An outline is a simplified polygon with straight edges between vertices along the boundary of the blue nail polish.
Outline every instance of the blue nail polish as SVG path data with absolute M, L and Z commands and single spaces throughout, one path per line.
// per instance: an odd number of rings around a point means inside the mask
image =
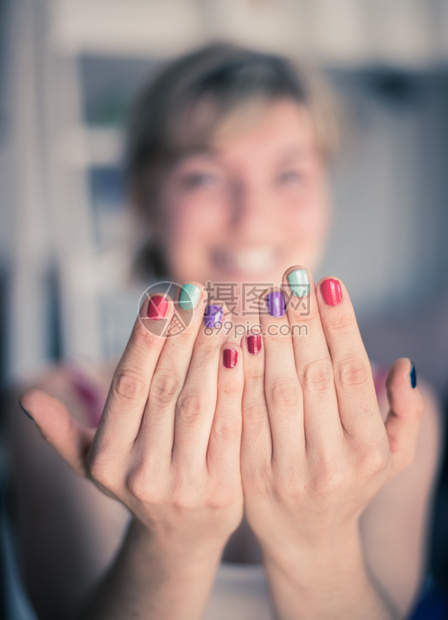
M 20 401 L 19 399 L 19 405 L 22 410 L 27 416 L 28 417 L 32 420 L 34 421 L 34 420 L 30 414 L 23 406 Z
M 201 290 L 196 285 L 189 283 L 185 283 L 180 291 L 179 300 L 179 305 L 182 310 L 190 310 L 196 307 L 199 301 L 201 294 Z
M 266 295 L 266 300 L 269 312 L 273 317 L 279 318 L 283 316 L 286 311 L 284 295 L 281 291 L 275 291 Z
M 411 364 L 412 364 L 410 372 L 410 379 L 412 388 L 415 388 L 417 384 L 417 379 L 415 366 L 413 361 L 411 359 Z
M 218 324 L 222 322 L 223 314 L 223 310 L 221 306 L 215 304 L 211 304 L 206 307 L 204 314 L 204 321 L 207 328 L 215 328 Z
M 288 277 L 288 281 L 290 286 L 291 292 L 297 297 L 304 297 L 308 295 L 310 291 L 310 284 L 308 274 L 305 269 L 298 269 L 289 273 Z

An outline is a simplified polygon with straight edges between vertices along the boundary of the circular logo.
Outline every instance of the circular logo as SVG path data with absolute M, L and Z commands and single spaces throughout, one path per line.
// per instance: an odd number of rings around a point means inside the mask
M 139 301 L 139 313 L 140 319 L 144 324 L 145 328 L 154 334 L 163 337 L 173 337 L 183 332 L 191 321 L 193 314 L 193 309 L 184 309 L 179 306 L 179 297 L 182 286 L 177 283 L 170 281 L 163 281 L 151 284 L 141 295 Z M 174 307 L 174 311 L 170 320 L 162 316 L 155 320 L 140 316 L 140 310 L 146 298 L 156 294 L 167 294 L 173 301 Z

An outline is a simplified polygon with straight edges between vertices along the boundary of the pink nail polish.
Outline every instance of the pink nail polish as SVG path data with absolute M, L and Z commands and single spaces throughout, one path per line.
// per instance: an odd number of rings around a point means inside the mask
M 254 335 L 249 335 L 247 338 L 247 345 L 249 353 L 256 355 L 261 349 L 262 344 L 261 341 L 261 336 L 260 334 L 256 334 Z
M 169 308 L 169 302 L 164 296 L 160 295 L 154 295 L 150 298 L 147 310 L 147 316 L 152 319 L 159 320 L 165 317 Z
M 342 299 L 342 292 L 340 283 L 337 279 L 330 278 L 323 281 L 320 286 L 322 294 L 324 300 L 327 305 L 334 306 L 340 303 Z
M 228 368 L 232 368 L 237 364 L 238 356 L 238 351 L 234 349 L 225 349 L 223 352 L 223 362 L 225 367 Z

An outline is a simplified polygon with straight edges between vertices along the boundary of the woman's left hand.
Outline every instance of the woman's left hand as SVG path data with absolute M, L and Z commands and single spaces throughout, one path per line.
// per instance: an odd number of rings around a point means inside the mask
M 312 553 L 338 544 L 353 532 L 363 511 L 382 486 L 412 462 L 423 409 L 423 400 L 417 388 L 412 387 L 410 378 L 411 362 L 407 357 L 396 360 L 389 373 L 386 384 L 390 409 L 384 422 L 379 409 L 370 363 L 359 332 L 353 308 L 344 284 L 336 278 L 323 278 L 315 289 L 311 273 L 295 265 L 284 273 L 282 288 L 266 289 L 260 297 L 261 351 L 255 355 L 248 352 L 258 342 L 247 333 L 243 338 L 245 377 L 241 463 L 246 517 L 265 553 L 284 556 L 308 550 Z M 306 287 L 306 276 L 309 282 L 309 311 L 304 313 L 300 298 Z M 281 315 L 282 289 L 287 312 Z M 267 304 L 265 297 L 273 290 L 277 291 Z M 275 317 L 266 312 L 269 305 L 274 312 Z

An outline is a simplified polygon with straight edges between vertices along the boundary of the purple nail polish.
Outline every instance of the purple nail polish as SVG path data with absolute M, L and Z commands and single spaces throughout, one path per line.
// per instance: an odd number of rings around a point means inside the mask
M 219 305 L 211 304 L 206 307 L 204 314 L 204 321 L 207 328 L 214 328 L 218 324 L 222 322 L 223 314 L 223 308 Z
M 278 318 L 284 315 L 286 310 L 284 296 L 281 291 L 275 291 L 266 295 L 266 300 L 269 312 L 272 316 Z

